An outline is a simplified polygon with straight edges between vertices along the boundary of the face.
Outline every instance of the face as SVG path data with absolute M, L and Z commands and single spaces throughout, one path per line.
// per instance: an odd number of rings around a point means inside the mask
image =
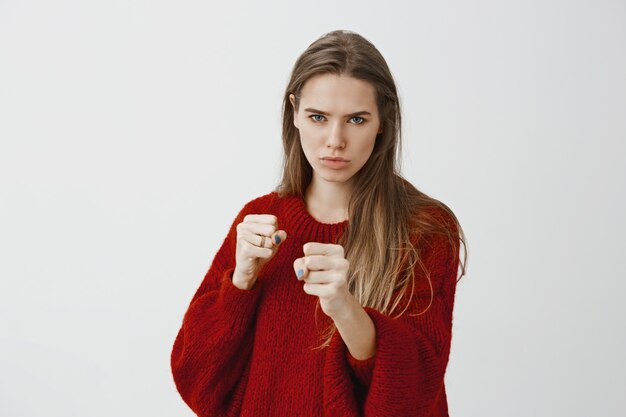
M 311 77 L 302 88 L 298 112 L 295 112 L 295 97 L 291 93 L 290 100 L 294 109 L 294 124 L 299 130 L 302 148 L 307 159 L 313 169 L 314 181 L 321 181 L 345 183 L 350 184 L 352 178 L 368 160 L 373 150 L 377 134 L 382 131 L 376 104 L 374 87 L 367 82 L 343 75 L 324 74 Z

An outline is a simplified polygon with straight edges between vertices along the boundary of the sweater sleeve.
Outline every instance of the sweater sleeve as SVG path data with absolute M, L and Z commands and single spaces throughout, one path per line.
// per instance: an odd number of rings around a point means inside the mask
M 427 240 L 422 257 L 425 267 L 429 270 L 433 293 L 431 302 L 430 284 L 420 268 L 416 267 L 416 290 L 406 311 L 397 319 L 370 308 L 364 308 L 376 326 L 376 352 L 374 357 L 364 361 L 353 359 L 337 331 L 331 340 L 324 369 L 324 408 L 326 416 L 341 416 L 392 417 L 441 415 L 436 411 L 447 409 L 443 384 L 450 351 L 453 308 L 459 259 L 458 255 L 459 241 L 452 245 L 445 235 L 433 235 Z
M 209 269 L 192 299 L 185 314 L 173 346 L 170 359 L 173 378 L 179 393 L 187 405 L 199 416 L 238 416 L 247 377 L 247 365 L 252 346 L 252 330 L 261 283 L 257 282 L 251 290 L 241 290 L 232 284 L 232 275 L 235 265 L 236 227 L 250 210 L 247 206 L 242 209 L 233 222 L 227 235 L 215 256 Z

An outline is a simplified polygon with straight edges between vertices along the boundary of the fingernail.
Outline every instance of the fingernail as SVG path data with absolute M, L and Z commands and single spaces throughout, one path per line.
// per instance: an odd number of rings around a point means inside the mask
M 281 240 L 278 234 L 277 236 L 276 234 L 275 239 L 276 244 L 280 244 Z
M 300 280 L 304 273 L 305 272 L 301 269 L 298 269 L 297 272 L 297 276 L 298 280 Z

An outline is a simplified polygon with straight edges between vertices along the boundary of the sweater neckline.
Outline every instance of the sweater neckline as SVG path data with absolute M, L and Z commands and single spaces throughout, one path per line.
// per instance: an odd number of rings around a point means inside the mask
M 332 240 L 338 237 L 349 225 L 349 219 L 340 222 L 328 223 L 322 222 L 318 220 L 310 214 L 302 197 L 297 195 L 290 195 L 285 197 L 284 204 L 285 209 L 284 212 L 287 218 L 285 220 L 295 232 L 302 233 L 307 235 L 311 234 L 328 238 Z

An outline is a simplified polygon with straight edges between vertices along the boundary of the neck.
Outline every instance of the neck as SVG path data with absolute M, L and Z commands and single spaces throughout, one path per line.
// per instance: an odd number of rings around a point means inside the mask
M 307 209 L 311 215 L 319 221 L 326 223 L 331 223 L 340 222 L 348 219 L 348 203 L 351 190 L 351 183 L 337 183 L 320 180 L 314 175 L 311 183 L 307 189 L 304 198 L 306 203 Z

